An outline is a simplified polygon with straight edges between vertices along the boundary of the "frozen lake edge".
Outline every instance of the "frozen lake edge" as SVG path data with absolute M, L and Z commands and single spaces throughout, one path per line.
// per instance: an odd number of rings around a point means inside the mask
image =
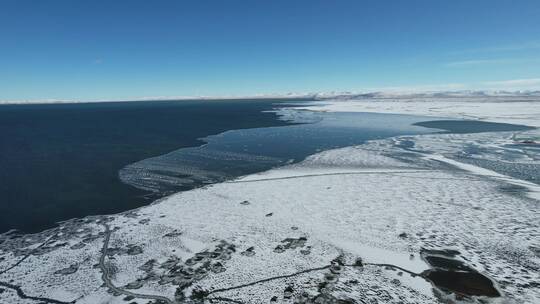
M 0 297 L 10 303 L 34 303 L 38 300 L 53 303 L 76 301 L 80 303 L 126 303 L 136 298 L 137 303 L 178 300 L 182 302 L 210 301 L 260 303 L 271 301 L 307 303 L 319 299 L 325 303 L 341 300 L 361 303 L 365 301 L 433 303 L 445 298 L 456 300 L 454 295 L 432 290 L 432 286 L 417 274 L 430 268 L 420 255 L 422 248 L 458 250 L 459 260 L 495 280 L 504 297 L 490 300 L 534 304 L 540 297 L 534 282 L 539 282 L 538 236 L 540 231 L 537 200 L 517 193 L 499 191 L 508 182 L 457 168 L 451 157 L 473 144 L 484 148 L 488 142 L 493 149 L 505 150 L 512 140 L 512 133 L 424 135 L 369 142 L 365 145 L 320 152 L 297 164 L 170 196 L 150 206 L 112 216 L 97 216 L 65 223 L 62 227 L 45 233 L 46 241 L 29 240 L 13 251 L 3 250 L 0 257 L 0 281 L 19 286 L 29 298 L 21 297 L 17 290 L 6 286 Z M 536 164 L 538 160 L 526 152 L 510 160 Z M 495 161 L 500 155 L 488 153 L 481 156 Z M 483 298 L 457 299 L 475 302 Z M 22 261 L 16 267 L 9 269 L 14 261 Z M 110 283 L 102 287 L 104 277 Z M 44 281 L 51 286 L 41 288 Z

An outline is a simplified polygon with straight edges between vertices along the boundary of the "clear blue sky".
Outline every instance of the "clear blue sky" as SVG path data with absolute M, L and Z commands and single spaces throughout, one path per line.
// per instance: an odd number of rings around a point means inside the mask
M 232 0 L 155 1 L 47 0 L 0 0 L 0 100 L 21 99 L 112 99 L 151 96 L 192 95 L 240 95 L 264 93 L 359 90 L 390 87 L 436 88 L 527 87 L 540 86 L 540 1 L 458 0 L 391 1 L 291 0 L 244 1 Z

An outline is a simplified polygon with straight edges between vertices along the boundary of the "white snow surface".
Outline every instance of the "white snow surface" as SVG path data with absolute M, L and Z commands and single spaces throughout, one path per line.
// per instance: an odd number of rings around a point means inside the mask
M 460 98 L 452 97 L 437 97 L 409 98 L 405 97 L 387 98 L 367 98 L 348 100 L 330 100 L 313 102 L 310 106 L 301 108 L 316 111 L 343 112 L 367 112 L 421 115 L 439 117 L 445 117 L 463 119 L 471 119 L 505 123 L 521 124 L 536 127 L 540 127 L 540 97 L 511 97 L 464 97 Z

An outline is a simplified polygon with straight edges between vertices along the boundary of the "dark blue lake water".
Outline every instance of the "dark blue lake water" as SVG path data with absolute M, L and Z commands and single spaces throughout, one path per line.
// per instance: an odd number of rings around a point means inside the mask
M 0 107 L 0 232 L 15 228 L 28 232 L 35 232 L 54 226 L 55 222 L 85 215 L 114 213 L 134 208 L 148 203 L 153 198 L 145 196 L 147 192 L 122 183 L 118 177 L 118 171 L 130 163 L 185 147 L 198 146 L 204 143 L 199 138 L 233 129 L 276 126 L 282 126 L 290 124 L 276 119 L 276 114 L 265 112 L 271 110 L 276 100 L 250 101 L 231 100 L 227 101 L 168 101 L 42 105 L 4 105 Z

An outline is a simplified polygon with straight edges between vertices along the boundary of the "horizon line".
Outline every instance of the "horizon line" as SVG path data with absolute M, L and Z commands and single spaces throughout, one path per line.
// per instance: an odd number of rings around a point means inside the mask
M 389 90 L 344 91 L 336 91 L 311 93 L 285 93 L 242 95 L 210 95 L 188 96 L 151 96 L 127 98 L 93 99 L 31 99 L 9 100 L 0 100 L 0 105 L 33 104 L 62 104 L 85 103 L 139 102 L 158 101 L 200 101 L 255 100 L 261 100 L 274 99 L 287 100 L 310 99 L 317 100 L 367 98 L 400 98 L 423 97 L 427 97 L 435 95 L 447 95 L 438 97 L 524 97 L 540 97 L 540 89 L 518 90 L 474 90 L 470 89 L 454 90 L 422 90 L 424 91 L 406 90 L 401 91 L 389 89 Z

